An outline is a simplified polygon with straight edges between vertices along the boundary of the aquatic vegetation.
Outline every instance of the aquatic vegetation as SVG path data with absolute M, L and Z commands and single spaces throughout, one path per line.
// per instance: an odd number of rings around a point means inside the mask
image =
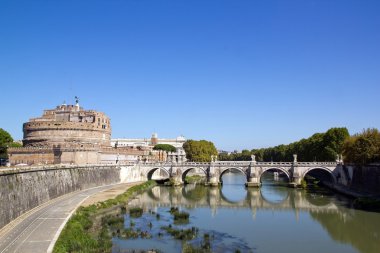
M 182 250 L 183 253 L 210 253 L 212 252 L 211 245 L 211 241 L 212 237 L 207 233 L 206 232 L 203 236 L 203 240 L 200 245 L 201 246 L 197 246 L 187 243 L 184 244 Z M 240 252 L 239 250 L 238 252 Z
M 202 248 L 203 249 L 211 250 L 209 249 L 211 249 L 211 245 L 210 236 L 208 233 L 205 233 L 203 237 L 203 243 L 201 244 Z
M 175 222 L 186 221 L 188 222 L 189 220 L 189 213 L 185 212 L 176 212 L 172 215 L 174 216 L 174 220 Z
M 194 227 L 187 229 L 178 229 L 174 228 L 170 225 L 168 226 L 163 226 L 162 229 L 164 230 L 176 239 L 181 240 L 186 240 L 184 241 L 191 240 L 197 237 L 199 229 L 195 227 Z
M 122 229 L 124 222 L 124 217 L 113 217 L 107 214 L 107 210 L 112 210 L 119 205 L 118 211 L 122 213 L 126 211 L 125 206 L 132 197 L 156 185 L 155 181 L 149 181 L 139 185 L 133 186 L 123 193 L 114 198 L 85 207 L 80 207 L 67 223 L 56 243 L 53 252 L 55 253 L 78 252 L 111 252 L 112 244 L 111 235 L 120 233 L 121 237 L 128 238 L 135 236 L 135 231 Z
M 130 217 L 134 218 L 138 218 L 142 216 L 143 212 L 143 209 L 139 207 L 133 207 L 135 208 L 131 208 L 129 211 Z
M 182 248 L 182 253 L 211 253 L 212 251 L 208 249 L 204 249 L 201 247 L 197 247 L 187 243 L 185 243 Z
M 107 227 L 118 228 L 123 228 L 124 224 L 124 219 L 123 217 L 115 216 L 117 217 L 110 215 L 106 215 L 108 216 L 102 217 L 102 227 L 109 226 Z
M 171 207 L 171 208 L 169 212 L 173 215 L 174 221 L 176 224 L 183 223 L 188 223 L 189 221 L 189 213 L 183 211 L 179 211 L 178 207 Z

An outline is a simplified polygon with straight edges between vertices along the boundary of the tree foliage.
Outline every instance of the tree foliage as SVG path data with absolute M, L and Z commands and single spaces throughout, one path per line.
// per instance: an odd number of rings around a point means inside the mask
M 360 164 L 366 164 L 376 162 L 380 162 L 380 132 L 376 129 L 365 129 L 362 133 L 356 134 L 347 139 L 344 144 L 344 158 L 346 162 Z
M 298 154 L 298 161 L 335 161 L 337 154 L 342 154 L 344 142 L 349 136 L 347 128 L 331 128 L 325 133 L 317 133 L 306 139 L 302 139 L 299 141 L 291 143 L 287 145 L 280 145 L 268 148 L 254 149 L 250 151 L 244 150 L 240 153 L 233 153 L 229 155 L 225 154 L 219 154 L 219 160 L 229 160 L 242 161 L 251 159 L 251 154 L 255 155 L 257 161 L 289 162 L 293 161 L 293 154 Z
M 193 140 L 189 140 L 184 143 L 183 147 L 186 153 L 186 156 L 188 160 L 195 162 L 210 162 L 211 160 L 211 155 L 216 155 L 218 154 L 217 150 L 212 142 L 204 140 L 197 141 Z
M 224 161 L 232 160 L 235 161 L 247 161 L 251 160 L 251 158 L 252 152 L 248 150 L 242 150 L 242 152 L 240 153 L 236 151 L 233 152 L 229 154 L 225 153 L 220 153 L 218 157 L 219 160 Z
M 176 152 L 176 148 L 173 146 L 169 144 L 158 144 L 154 146 L 153 150 L 162 150 L 168 152 Z
M 13 138 L 11 136 L 8 132 L 1 128 L 0 129 L 0 158 L 7 158 L 7 147 L 16 147 L 21 145 L 13 142 Z
M 11 136 L 8 132 L 1 128 L 0 129 L 0 145 L 2 146 L 7 144 L 13 142 L 13 138 Z

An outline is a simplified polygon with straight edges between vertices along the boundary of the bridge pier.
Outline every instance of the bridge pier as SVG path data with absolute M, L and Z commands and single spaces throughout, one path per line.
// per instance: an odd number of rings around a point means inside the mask
M 173 165 L 170 171 L 170 179 L 169 177 L 170 183 L 174 186 L 180 186 L 184 184 L 183 180 L 182 179 L 182 172 L 180 167 L 175 167 Z
M 169 178 L 169 180 L 172 186 L 181 186 L 185 183 L 182 180 L 182 178 L 177 176 L 173 176 Z
M 209 178 L 207 183 L 205 184 L 208 186 L 220 186 L 221 184 L 220 180 L 219 182 L 219 177 L 215 176 Z
M 245 183 L 246 187 L 255 187 L 257 188 L 261 186 L 261 184 L 258 178 L 256 177 L 253 177 L 249 178 L 246 184 Z
M 247 171 L 247 183 L 244 185 L 247 187 L 255 187 L 257 188 L 261 186 L 260 177 L 258 176 L 259 174 L 259 169 L 260 168 L 256 167 L 256 162 L 254 157 L 253 155 L 253 160 L 249 167 L 249 168 Z
M 211 162 L 210 167 L 208 169 L 207 181 L 206 186 L 219 186 L 221 185 L 220 178 L 220 172 L 217 168 L 213 166 L 213 162 Z
M 293 174 L 293 176 L 292 176 L 290 181 L 289 182 L 289 187 L 297 188 L 301 186 L 302 182 L 302 178 L 301 176 L 297 174 Z

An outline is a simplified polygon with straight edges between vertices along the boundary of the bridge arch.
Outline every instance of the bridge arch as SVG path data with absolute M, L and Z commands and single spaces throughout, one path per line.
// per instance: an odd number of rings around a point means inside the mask
M 287 177 L 287 178 L 289 182 L 291 181 L 291 177 L 289 173 L 289 171 L 282 167 L 267 167 L 263 169 L 259 177 L 259 182 L 261 182 L 262 175 L 266 172 L 270 170 L 278 170 L 284 172 Z
M 156 190 L 157 191 L 161 189 L 162 188 L 156 187 L 152 188 L 150 188 L 147 192 L 147 194 L 151 199 L 156 201 L 160 201 L 160 196 L 160 194 L 157 194 Z M 158 197 L 157 195 L 158 195 L 159 195 Z
M 221 170 L 219 178 L 219 182 L 223 183 L 222 182 L 222 178 L 225 173 L 231 171 L 231 170 L 235 170 L 241 172 L 244 176 L 247 183 L 248 176 L 246 171 L 240 167 L 229 167 L 227 168 L 223 168 L 225 169 Z
M 197 185 L 188 185 L 184 187 L 182 187 L 182 194 L 183 198 L 189 201 L 202 201 L 202 200 L 206 202 L 209 198 L 210 192 L 210 187 L 205 187 Z
M 331 180 L 331 183 L 336 184 L 337 182 L 337 180 L 335 176 L 331 170 L 325 167 L 311 167 L 304 171 L 302 175 L 302 179 L 304 179 L 306 175 L 310 173 L 310 172 L 317 171 L 322 171 L 326 174 L 324 175 L 329 175 Z
M 224 203 L 235 205 L 233 204 L 243 205 L 247 203 L 248 203 L 248 194 L 246 190 L 245 191 L 244 197 L 240 198 L 236 200 L 234 200 L 230 199 L 226 194 L 225 195 L 222 188 L 219 188 L 219 192 L 220 200 L 226 202 Z
M 170 175 L 169 170 L 168 172 L 165 168 L 161 167 L 155 167 L 153 168 L 148 170 L 147 174 L 146 175 L 148 180 L 152 180 L 152 179 L 154 172 L 156 172 L 158 170 L 164 171 L 167 175 L 169 179 Z
M 198 169 L 202 170 L 206 178 L 207 178 L 208 175 L 207 170 L 202 167 L 187 167 L 189 168 L 185 168 L 182 173 L 182 182 L 186 182 L 185 181 L 186 176 L 191 170 L 196 169 L 194 170 Z

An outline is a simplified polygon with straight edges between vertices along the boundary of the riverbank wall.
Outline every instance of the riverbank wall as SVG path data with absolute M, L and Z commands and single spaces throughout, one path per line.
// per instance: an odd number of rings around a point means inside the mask
M 81 166 L 76 166 L 70 165 L 64 166 L 60 166 L 38 167 L 10 168 L 0 171 L 0 229 L 13 220 L 28 211 L 48 201 L 58 197 L 75 191 L 82 190 L 98 186 L 113 184 L 123 182 L 128 182 L 128 172 L 124 172 L 125 177 L 122 180 L 119 166 L 114 165 L 100 166 L 93 165 Z
M 345 176 L 349 179 L 346 185 L 346 190 L 366 196 L 367 195 L 369 196 L 380 197 L 380 164 L 358 165 L 348 164 L 343 166 L 344 173 L 348 176 Z

